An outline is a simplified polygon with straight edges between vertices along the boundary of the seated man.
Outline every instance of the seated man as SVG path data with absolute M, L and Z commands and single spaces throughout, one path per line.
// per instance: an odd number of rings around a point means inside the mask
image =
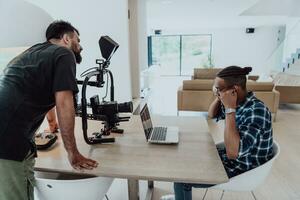
M 224 149 L 218 149 L 220 157 L 226 170 L 227 174 L 230 178 L 256 167 L 264 163 L 273 157 L 272 121 L 270 112 L 263 102 L 256 98 L 252 91 L 247 91 L 246 84 L 246 75 L 253 69 L 250 67 L 241 68 L 236 66 L 230 66 L 219 72 L 215 80 L 213 89 L 216 96 L 217 97 L 210 106 L 208 111 L 208 115 L 210 118 L 225 119 L 224 142 Z M 192 187 L 209 187 L 212 185 L 180 183 L 174 183 L 175 199 L 178 200 L 192 200 Z

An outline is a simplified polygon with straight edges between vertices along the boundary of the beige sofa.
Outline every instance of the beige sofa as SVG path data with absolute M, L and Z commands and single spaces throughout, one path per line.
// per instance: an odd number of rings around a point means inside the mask
M 218 70 L 211 71 L 211 73 L 206 70 L 207 77 L 202 76 L 203 79 L 185 80 L 182 86 L 180 86 L 177 92 L 177 107 L 178 111 L 198 111 L 207 112 L 210 104 L 216 98 L 213 94 L 212 89 L 213 83 L 212 74 Z M 247 81 L 247 89 L 253 91 L 256 96 L 265 103 L 274 116 L 274 120 L 275 120 L 279 104 L 280 95 L 278 91 L 274 90 L 274 84 L 271 82 L 265 82 Z M 195 73 L 193 78 L 198 77 Z M 211 79 L 204 79 L 208 77 Z M 199 72 L 199 70 L 196 71 Z
M 210 68 L 206 69 L 202 68 L 194 68 L 194 75 L 192 76 L 192 80 L 197 79 L 215 79 L 217 73 L 223 69 L 221 68 Z M 260 78 L 259 77 L 258 75 L 249 75 L 247 76 L 248 80 L 251 80 L 256 81 Z
M 194 68 L 194 75 L 192 76 L 192 80 L 197 79 L 215 79 L 217 73 L 223 69 L 221 68 L 210 68 L 206 69 L 202 68 Z
M 277 91 L 280 92 L 280 103 L 290 103 L 299 104 L 300 102 L 300 76 L 298 75 L 294 75 L 288 74 L 281 72 L 274 76 L 274 78 L 273 82 Z

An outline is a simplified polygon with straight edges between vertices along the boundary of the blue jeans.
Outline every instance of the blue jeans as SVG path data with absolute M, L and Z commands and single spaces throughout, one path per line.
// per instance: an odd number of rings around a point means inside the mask
M 175 200 L 192 200 L 192 187 L 197 188 L 208 188 L 214 185 L 210 184 L 199 184 L 181 183 L 174 183 Z

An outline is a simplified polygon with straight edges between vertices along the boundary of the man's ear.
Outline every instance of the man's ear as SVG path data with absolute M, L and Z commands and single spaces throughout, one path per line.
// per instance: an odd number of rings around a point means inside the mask
M 68 44 L 70 39 L 69 35 L 66 33 L 62 36 L 63 43 L 64 42 L 66 44 Z
M 241 88 L 236 85 L 234 85 L 233 88 L 234 92 L 236 92 L 237 93 L 240 89 Z

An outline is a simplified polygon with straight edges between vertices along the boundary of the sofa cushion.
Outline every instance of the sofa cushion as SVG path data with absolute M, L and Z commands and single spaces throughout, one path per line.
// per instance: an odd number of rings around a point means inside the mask
M 193 80 L 184 80 L 183 83 L 183 90 L 212 90 L 213 85 L 214 81 L 213 79 L 197 79 Z M 274 84 L 271 82 L 261 82 L 251 81 L 247 81 L 247 89 L 253 91 L 272 91 L 274 87 Z
M 274 84 L 271 82 L 261 82 L 251 81 L 247 81 L 247 89 L 251 91 L 272 91 L 274 87 Z
M 194 79 L 213 79 L 215 78 L 217 73 L 223 69 L 221 68 L 212 68 L 206 69 L 198 68 L 194 68 Z
M 249 75 L 247 76 L 248 80 L 257 81 L 259 78 L 259 76 L 257 75 Z
M 183 83 L 183 90 L 212 90 L 212 88 L 214 81 L 213 79 L 198 79 L 194 80 L 184 80 Z

